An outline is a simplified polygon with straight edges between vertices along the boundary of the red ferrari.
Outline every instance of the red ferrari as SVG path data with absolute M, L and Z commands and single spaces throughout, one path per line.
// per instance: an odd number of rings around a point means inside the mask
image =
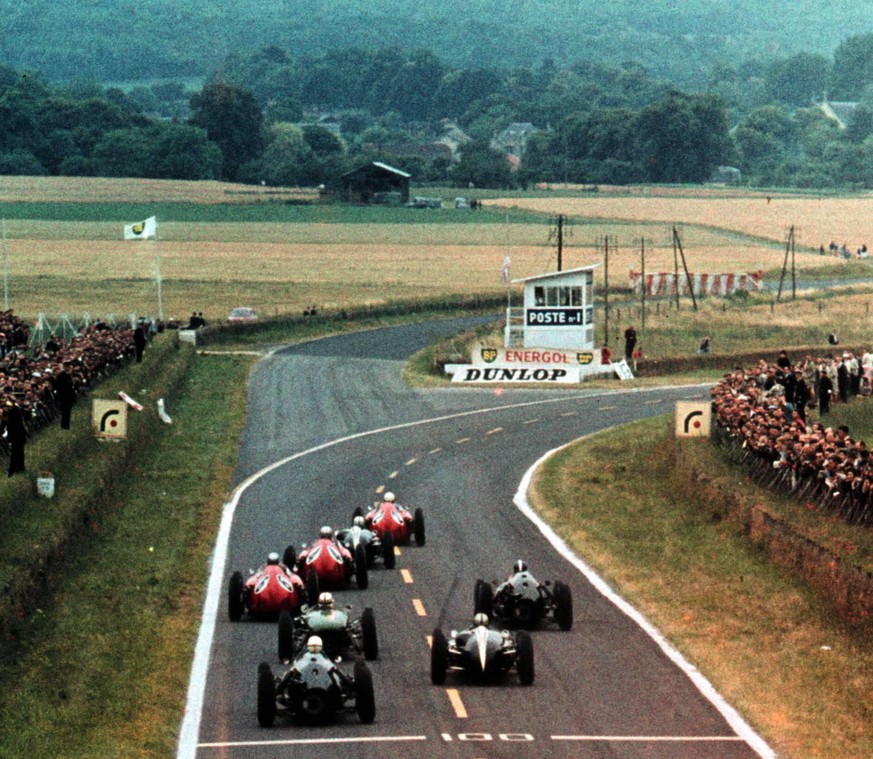
M 263 565 L 245 581 L 240 571 L 235 571 L 231 576 L 228 591 L 228 613 L 231 621 L 239 621 L 244 611 L 248 611 L 251 616 L 275 615 L 286 609 L 295 615 L 304 602 L 305 588 L 301 578 L 280 561 L 277 553 L 271 553 L 266 564 Z
M 396 502 L 394 494 L 386 491 L 383 501 L 365 515 L 366 527 L 379 534 L 380 539 L 385 540 L 385 533 L 391 533 L 394 544 L 409 544 L 413 536 L 418 546 L 423 546 L 425 542 L 425 529 L 423 512 L 419 507 L 413 512 Z
M 365 549 L 359 545 L 354 555 L 344 546 L 336 541 L 333 529 L 327 526 L 321 528 L 318 539 L 308 546 L 304 546 L 299 555 L 293 558 L 293 548 L 289 547 L 285 556 L 286 563 L 295 562 L 307 589 L 307 597 L 317 597 L 322 586 L 344 587 L 354 579 L 359 589 L 366 589 L 368 585 L 368 570 Z

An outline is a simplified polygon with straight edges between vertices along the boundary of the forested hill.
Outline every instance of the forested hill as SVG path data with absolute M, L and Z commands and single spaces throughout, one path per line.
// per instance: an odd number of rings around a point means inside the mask
M 274 45 L 293 56 L 318 55 L 333 49 L 398 47 L 405 50 L 429 49 L 452 67 L 532 67 L 549 58 L 560 66 L 587 59 L 615 65 L 629 60 L 644 66 L 652 76 L 667 79 L 687 88 L 702 85 L 715 61 L 734 63 L 788 56 L 802 51 L 830 56 L 844 38 L 873 31 L 873 4 L 867 0 L 565 0 L 378 0 L 111 0 L 61 3 L 57 0 L 0 0 L 0 64 L 30 70 L 55 83 L 84 78 L 107 82 L 207 76 L 228 54 Z

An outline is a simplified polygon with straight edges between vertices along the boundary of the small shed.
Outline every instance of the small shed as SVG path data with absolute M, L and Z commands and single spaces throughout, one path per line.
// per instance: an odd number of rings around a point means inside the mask
M 341 177 L 343 192 L 346 198 L 350 200 L 368 204 L 376 193 L 400 193 L 401 204 L 409 201 L 411 174 L 396 168 L 380 162 L 373 162 L 345 174 Z
M 594 346 L 594 271 L 600 264 L 593 264 L 588 266 L 538 275 L 512 281 L 524 284 L 524 308 L 508 308 L 504 343 L 506 347 L 541 347 L 582 350 L 592 350 Z

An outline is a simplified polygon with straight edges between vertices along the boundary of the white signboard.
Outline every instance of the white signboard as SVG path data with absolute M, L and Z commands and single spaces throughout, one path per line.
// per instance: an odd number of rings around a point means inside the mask
M 92 408 L 92 425 L 95 434 L 98 438 L 117 439 L 122 439 L 126 437 L 128 405 L 124 401 L 118 400 L 111 400 L 93 399 Z
M 711 403 L 705 402 L 676 401 L 676 419 L 675 428 L 677 437 L 708 437 L 710 433 L 711 421 Z
M 463 383 L 492 383 L 496 382 L 521 383 L 541 382 L 546 383 L 579 383 L 579 367 L 553 366 L 549 367 L 535 366 L 458 365 L 453 367 L 452 382 Z
M 572 367 L 600 365 L 601 354 L 599 350 L 570 350 L 546 348 L 520 348 L 486 347 L 478 345 L 471 350 L 471 361 L 475 365 L 518 366 L 518 365 L 551 367 L 558 366 Z
M 626 360 L 622 360 L 612 364 L 615 374 L 622 380 L 626 380 L 633 379 L 633 373 Z

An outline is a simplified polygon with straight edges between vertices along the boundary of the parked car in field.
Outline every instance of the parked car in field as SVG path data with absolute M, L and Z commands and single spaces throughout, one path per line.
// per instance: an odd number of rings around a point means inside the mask
M 258 317 L 257 313 L 254 309 L 246 307 L 233 308 L 228 317 L 228 322 L 232 323 L 256 321 Z

